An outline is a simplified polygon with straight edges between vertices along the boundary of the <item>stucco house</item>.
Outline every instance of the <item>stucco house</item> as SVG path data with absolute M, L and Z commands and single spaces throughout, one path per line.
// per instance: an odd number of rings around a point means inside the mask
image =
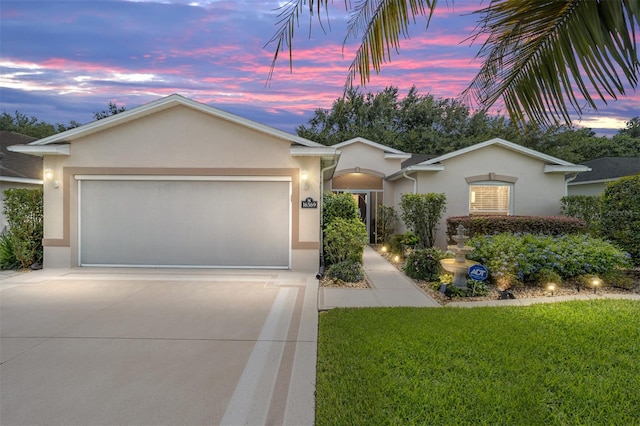
M 276 268 L 317 271 L 321 246 L 320 217 L 322 194 L 325 190 L 351 193 L 358 203 L 362 220 L 366 223 L 371 242 L 375 242 L 377 206 L 381 204 L 397 207 L 403 193 L 446 193 L 447 201 L 446 217 L 473 214 L 530 215 L 559 215 L 561 197 L 567 194 L 565 175 L 588 171 L 588 167 L 567 162 L 497 138 L 440 156 L 412 155 L 363 138 L 356 138 L 328 147 L 174 94 L 150 103 L 47 138 L 9 148 L 13 151 L 43 157 L 46 178 L 44 184 L 44 267 L 117 266 L 256 268 Z M 438 245 L 445 246 L 445 217 L 437 236 Z
M 319 228 L 322 179 L 330 178 L 339 157 L 339 151 L 194 101 L 178 95 L 172 95 L 144 105 L 25 145 L 13 146 L 12 151 L 43 157 L 47 177 L 44 184 L 44 267 L 113 266 L 276 268 L 317 271 L 320 242 Z
M 567 194 L 565 175 L 579 173 L 589 170 L 587 166 L 573 164 L 498 138 L 490 140 L 440 156 L 411 155 L 361 138 L 356 138 L 334 146 L 340 148 L 341 156 L 332 181 L 324 185 L 335 191 L 351 192 L 358 197 L 362 218 L 368 225 L 370 235 L 375 234 L 375 205 L 381 203 L 399 208 L 401 196 L 405 193 L 445 193 L 447 200 L 447 210 L 439 226 L 437 246 L 446 247 L 446 217 L 480 214 L 485 215 L 535 215 L 552 216 L 560 214 L 560 198 Z
M 0 233 L 2 233 L 8 224 L 4 212 L 4 191 L 11 188 L 16 188 L 33 189 L 42 188 L 43 181 L 42 176 L 43 171 L 41 158 L 10 151 L 8 149 L 9 146 L 29 143 L 36 140 L 36 138 L 9 131 L 0 131 Z
M 569 178 L 567 182 L 568 188 L 568 195 L 581 195 L 596 196 L 603 193 L 608 183 L 616 180 L 622 177 L 640 174 L 640 157 L 605 157 L 583 163 L 591 170 Z

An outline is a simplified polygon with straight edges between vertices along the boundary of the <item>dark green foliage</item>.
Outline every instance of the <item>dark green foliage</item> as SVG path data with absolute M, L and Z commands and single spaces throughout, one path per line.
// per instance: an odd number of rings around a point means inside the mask
M 328 224 L 324 232 L 324 253 L 326 263 L 330 265 L 348 261 L 362 264 L 364 247 L 368 241 L 366 227 L 364 223 L 358 219 L 349 219 L 337 218 Z
M 640 175 L 621 178 L 609 184 L 605 190 L 602 200 L 602 214 L 601 231 L 603 236 L 613 241 L 632 256 L 633 263 L 640 266 Z
M 559 236 L 503 233 L 489 236 L 477 236 L 467 241 L 468 245 L 474 247 L 474 251 L 467 255 L 469 259 L 478 261 L 488 268 L 491 281 L 503 289 L 518 283 L 531 284 L 540 284 L 539 280 L 558 279 L 565 280 L 583 275 L 596 274 L 602 278 L 617 270 L 629 267 L 628 255 L 606 240 L 582 234 L 564 235 Z
M 327 270 L 327 276 L 330 278 L 347 282 L 358 282 L 364 279 L 364 275 L 363 271 L 362 264 L 351 260 L 346 260 L 341 262 L 330 265 Z
M 573 217 L 583 220 L 587 225 L 589 231 L 593 236 L 598 235 L 601 216 L 601 196 L 594 196 L 574 195 L 572 196 L 566 196 L 561 198 L 561 214 L 566 216 Z
M 323 223 L 323 228 L 326 228 L 335 218 L 350 219 L 354 219 L 359 217 L 359 211 L 356 203 L 351 194 L 347 193 L 334 193 L 327 190 L 323 195 L 322 215 Z
M 13 117 L 4 111 L 0 117 L 0 130 L 9 131 L 37 138 L 42 138 L 73 128 L 80 126 L 80 123 L 72 121 L 67 125 L 61 124 L 52 124 L 39 120 L 36 116 L 29 117 L 17 111 L 16 111 Z
M 0 235 L 0 270 L 6 270 L 17 269 L 20 267 L 20 263 L 15 255 L 15 251 L 13 241 L 13 237 L 9 233 L 5 233 Z
M 466 234 L 471 237 L 481 235 L 491 235 L 505 232 L 556 235 L 579 233 L 584 233 L 588 227 L 584 220 L 572 217 L 516 216 L 455 216 L 447 218 L 447 235 L 450 240 L 452 236 L 457 234 L 457 227 L 461 224 L 464 226 Z
M 407 257 L 404 269 L 406 275 L 414 279 L 428 281 L 438 280 L 440 272 L 440 260 L 444 257 L 444 253 L 437 248 L 429 248 L 412 251 Z
M 437 229 L 437 225 L 446 209 L 446 198 L 445 194 L 430 193 L 426 194 L 402 194 L 400 205 L 401 211 L 401 217 L 404 223 L 419 239 L 418 248 L 427 248 L 435 245 L 435 232 Z
M 100 120 L 126 111 L 126 107 L 125 106 L 121 106 L 119 107 L 116 103 L 112 102 L 109 102 L 107 110 L 103 110 L 99 112 L 94 112 L 94 117 L 96 120 Z
M 396 254 L 403 254 L 404 250 L 403 242 L 404 240 L 404 234 L 394 234 L 391 240 L 391 245 L 390 249 L 391 253 Z
M 377 208 L 376 229 L 377 227 L 377 242 L 381 244 L 390 244 L 392 235 L 393 235 L 397 219 L 397 215 L 394 206 L 387 206 L 380 204 Z
M 13 255 L 19 267 L 26 268 L 35 263 L 41 263 L 43 256 L 42 240 L 43 236 L 43 192 L 39 189 L 9 189 L 4 191 L 5 197 L 5 203 L 4 210 L 9 226 L 6 236 L 11 241 L 10 246 L 13 251 Z M 0 259 L 0 263 L 13 263 L 10 258 Z M 5 248 L 9 247 L 5 243 Z

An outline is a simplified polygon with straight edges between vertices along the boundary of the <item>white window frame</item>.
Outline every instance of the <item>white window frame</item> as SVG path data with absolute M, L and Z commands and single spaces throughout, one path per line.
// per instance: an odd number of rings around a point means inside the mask
M 469 183 L 468 196 L 468 207 L 469 215 L 512 215 L 514 210 L 514 184 L 509 182 L 497 181 L 479 181 L 475 182 Z M 472 188 L 478 186 L 497 186 L 510 188 L 509 189 L 508 211 L 504 210 L 472 210 L 472 203 L 473 193 Z

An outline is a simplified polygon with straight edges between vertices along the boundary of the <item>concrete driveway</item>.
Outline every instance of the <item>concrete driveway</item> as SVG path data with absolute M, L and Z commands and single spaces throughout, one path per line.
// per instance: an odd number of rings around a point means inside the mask
M 80 268 L 71 270 L 39 271 L 0 277 L 0 425 L 114 425 L 313 424 L 317 333 L 317 282 L 313 275 L 283 271 L 239 271 Z

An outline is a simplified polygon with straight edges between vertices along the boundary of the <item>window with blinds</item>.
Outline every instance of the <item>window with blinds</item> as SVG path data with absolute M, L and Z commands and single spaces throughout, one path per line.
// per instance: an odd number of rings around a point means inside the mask
M 469 208 L 470 214 L 489 214 L 510 215 L 510 207 L 511 185 L 470 185 L 469 201 Z

